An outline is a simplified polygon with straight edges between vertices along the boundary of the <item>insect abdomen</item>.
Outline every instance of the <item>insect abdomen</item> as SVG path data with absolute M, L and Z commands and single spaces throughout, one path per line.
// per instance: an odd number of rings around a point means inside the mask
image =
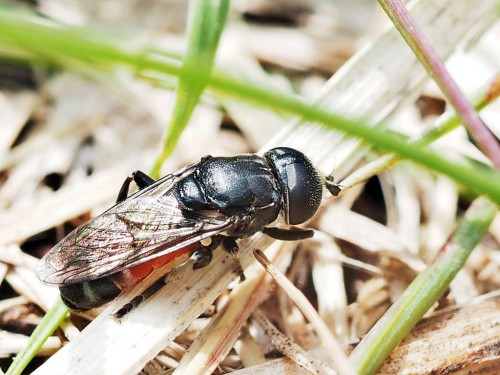
M 123 291 L 127 291 L 131 289 L 150 274 L 153 270 L 161 267 L 186 253 L 188 254 L 199 247 L 197 243 L 153 259 L 152 260 L 123 270 L 114 274 L 89 281 L 67 285 L 60 286 L 60 290 L 61 298 L 68 307 L 75 310 L 84 311 L 101 306 L 117 297 Z
M 84 282 L 61 286 L 59 287 L 62 300 L 66 305 L 72 309 L 82 311 L 89 310 L 93 308 L 101 306 L 117 297 L 122 292 L 110 277 L 104 277 L 98 279 Z

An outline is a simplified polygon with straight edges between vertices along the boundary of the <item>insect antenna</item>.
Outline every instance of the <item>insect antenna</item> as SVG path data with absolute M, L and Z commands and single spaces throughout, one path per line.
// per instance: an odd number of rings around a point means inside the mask
M 334 181 L 334 177 L 330 175 L 325 178 L 325 186 L 330 193 L 334 196 L 338 196 L 341 192 L 342 191 L 341 187 L 342 186 L 335 182 Z

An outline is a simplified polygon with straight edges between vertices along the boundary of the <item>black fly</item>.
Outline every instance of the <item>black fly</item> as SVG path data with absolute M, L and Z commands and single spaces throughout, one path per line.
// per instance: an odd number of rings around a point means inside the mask
M 228 157 L 205 157 L 199 162 L 174 172 L 156 182 L 139 170 L 126 179 L 119 193 L 116 205 L 87 223 L 75 229 L 49 252 L 41 261 L 37 269 L 37 275 L 44 282 L 58 285 L 64 302 L 71 308 L 78 310 L 86 310 L 103 305 L 116 297 L 121 291 L 129 289 L 153 270 L 186 253 L 194 255 L 194 269 L 205 267 L 212 260 L 212 252 L 219 244 L 230 253 L 235 254 L 239 248 L 235 239 L 249 237 L 260 231 L 279 240 L 297 240 L 312 237 L 313 231 L 290 227 L 305 222 L 313 217 L 319 208 L 322 195 L 322 185 L 320 177 L 310 161 L 300 152 L 292 148 L 280 147 L 266 152 L 263 157 L 251 154 Z M 141 190 L 127 198 L 129 186 L 133 180 Z M 117 316 L 123 315 L 139 301 L 135 301 Z M 162 285 L 160 283 L 149 292 L 153 293 Z

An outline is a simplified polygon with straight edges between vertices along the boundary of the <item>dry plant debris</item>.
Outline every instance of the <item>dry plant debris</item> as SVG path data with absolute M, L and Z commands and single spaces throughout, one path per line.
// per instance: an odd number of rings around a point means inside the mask
M 338 368 L 309 320 L 255 260 L 251 250 L 260 248 L 303 294 L 347 355 L 419 272 L 434 259 L 459 220 L 470 198 L 449 180 L 409 163 L 402 163 L 346 191 L 337 199 L 325 197 L 323 208 L 310 225 L 318 231 L 313 239 L 291 244 L 274 243 L 261 235 L 242 242 L 241 258 L 248 280 L 238 285 L 230 257 L 219 251 L 207 269 L 193 272 L 189 259 L 168 274 L 169 285 L 118 323 L 110 315 L 174 265 L 156 271 L 146 281 L 101 310 L 72 315 L 47 343 L 26 373 L 130 374 L 201 373 L 269 374 L 332 373 Z M 25 345 L 30 332 L 57 297 L 57 289 L 42 285 L 32 273 L 38 259 L 73 228 L 110 207 L 125 176 L 135 169 L 149 170 L 158 149 L 158 143 L 174 99 L 173 91 L 151 85 L 141 77 L 88 75 L 14 66 L 9 62 L 0 62 L 0 366 L 3 371 Z M 382 121 L 410 137 L 420 133 L 441 115 L 445 105 L 434 85 L 426 81 L 423 71 L 395 32 L 384 32 L 387 22 L 370 1 L 313 2 L 302 0 L 272 2 L 248 0 L 236 1 L 219 52 L 218 68 L 289 93 L 293 90 L 346 117 L 365 118 L 370 124 Z M 468 373 L 497 374 L 500 370 L 500 301 L 496 293 L 500 288 L 500 219 L 496 219 L 484 241 L 479 245 L 446 294 L 384 363 L 379 374 Z M 359 142 L 310 124 L 300 124 L 285 114 L 255 107 L 213 94 L 204 97 L 173 155 L 163 168 L 164 175 L 205 155 L 230 155 L 284 145 L 302 149 L 326 175 L 334 171 L 336 181 L 342 181 L 381 155 Z M 492 21 L 489 1 L 414 1 L 415 16 L 443 56 L 452 56 L 448 67 L 468 96 L 491 83 L 498 71 L 500 25 Z M 81 3 L 46 0 L 33 5 L 38 12 L 66 23 L 122 30 L 126 36 L 181 54 L 186 7 L 183 1 L 162 1 Z M 485 163 L 484 157 L 460 127 L 438 141 L 434 148 L 444 154 Z M 500 135 L 500 107 L 494 103 L 483 112 L 493 132 Z M 459 48 L 470 41 L 467 51 Z

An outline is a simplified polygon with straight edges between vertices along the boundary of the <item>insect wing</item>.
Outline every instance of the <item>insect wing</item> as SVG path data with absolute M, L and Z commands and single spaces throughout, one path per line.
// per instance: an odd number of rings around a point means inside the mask
M 191 171 L 187 168 L 167 176 L 114 206 L 107 211 L 74 230 L 60 242 L 42 259 L 37 269 L 37 276 L 46 283 L 62 285 L 86 281 L 106 276 L 166 254 L 174 252 L 203 239 L 222 232 L 231 226 L 233 222 L 230 218 L 215 212 L 207 212 L 186 216 L 179 207 L 172 188 L 179 179 Z

